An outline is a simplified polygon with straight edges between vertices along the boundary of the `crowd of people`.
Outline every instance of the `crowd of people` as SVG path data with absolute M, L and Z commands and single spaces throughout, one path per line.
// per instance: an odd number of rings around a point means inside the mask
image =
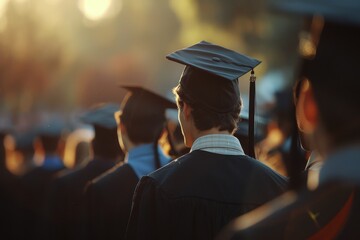
M 250 83 L 255 85 L 255 70 L 261 61 L 224 47 L 204 41 L 166 55 L 168 60 L 185 66 L 178 83 L 173 89 L 174 101 L 155 91 L 141 86 L 122 85 L 127 92 L 121 104 L 99 104 L 80 116 L 80 121 L 92 126 L 94 135 L 89 146 L 85 147 L 71 169 L 64 160 L 63 126 L 55 121 L 44 123 L 35 130 L 20 134 L 13 130 L 5 129 L 0 130 L 0 239 L 240 239 L 360 239 L 360 211 L 359 207 L 360 169 L 360 81 L 357 75 L 358 56 L 360 52 L 360 4 L 352 0 L 337 1 L 333 0 L 294 0 L 275 2 L 272 6 L 279 11 L 302 16 L 306 23 L 304 29 L 312 37 L 298 41 L 311 47 L 312 51 L 300 51 L 301 62 L 293 90 L 293 102 L 283 111 L 279 110 L 284 100 L 279 100 L 277 108 L 278 131 L 283 132 L 282 143 L 266 151 L 266 157 L 261 155 L 267 142 L 271 142 L 270 133 L 258 138 L 253 135 L 254 121 L 253 111 L 250 106 L 248 119 L 239 119 L 243 104 L 239 89 L 238 78 L 251 71 Z M 16 174 L 9 170 L 5 139 L 11 135 L 16 149 L 22 156 L 22 163 Z M 168 109 L 177 109 L 179 125 L 171 126 L 166 113 Z M 267 160 L 280 153 L 280 162 L 272 163 Z M 41 152 L 42 161 L 36 161 L 36 152 Z M 287 170 L 278 167 L 281 162 Z

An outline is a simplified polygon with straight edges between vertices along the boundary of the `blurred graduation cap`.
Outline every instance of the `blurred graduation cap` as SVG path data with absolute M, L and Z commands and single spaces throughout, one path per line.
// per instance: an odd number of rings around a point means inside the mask
M 117 128 L 117 124 L 115 118 L 115 114 L 119 109 L 119 104 L 109 103 L 102 103 L 104 104 L 99 104 L 93 107 L 87 112 L 80 117 L 80 120 L 85 123 L 93 126 L 94 132 L 94 137 L 92 140 L 92 146 L 94 154 L 98 154 L 103 157 L 113 158 L 123 153 L 118 143 Z
M 143 102 L 140 104 L 147 104 L 152 105 L 152 107 L 160 108 L 165 110 L 166 109 L 177 109 L 177 106 L 175 102 L 168 99 L 160 94 L 155 92 L 156 91 L 149 90 L 139 86 L 121 85 L 120 87 L 125 89 L 129 91 L 131 95 L 135 98 L 140 102 Z
M 106 129 L 113 129 L 117 127 L 117 124 L 114 117 L 114 113 L 119 110 L 119 104 L 109 103 L 108 104 L 104 104 L 98 105 L 94 107 L 79 118 L 84 122 L 84 123 L 95 126 L 99 126 Z
M 46 120 L 45 119 L 37 129 L 37 132 L 38 136 L 51 137 L 59 137 L 64 134 L 68 127 L 64 121 L 60 119 L 54 118 L 50 118 Z
M 5 135 L 12 132 L 14 129 L 14 128 L 9 115 L 6 115 L 0 114 L 0 135 Z
M 288 13 L 297 14 L 303 16 L 309 16 L 320 15 L 324 17 L 329 20 L 340 23 L 360 24 L 360 17 L 359 13 L 360 5 L 360 1 L 356 0 L 298 0 L 274 0 L 270 2 L 270 6 L 275 10 L 282 11 Z
M 32 151 L 34 148 L 34 140 L 36 139 L 37 135 L 35 129 L 30 129 L 25 131 L 19 132 L 15 132 L 13 135 L 15 143 L 15 148 L 16 150 L 25 151 Z
M 259 60 L 247 56 L 217 45 L 204 41 L 200 42 L 187 48 L 176 51 L 166 56 L 170 60 L 186 65 L 179 83 L 182 87 L 186 96 L 191 102 L 208 111 L 216 113 L 229 113 L 236 109 L 236 103 L 240 103 L 240 93 L 238 83 L 238 78 L 251 71 L 250 84 L 249 119 L 250 123 L 249 128 L 249 140 L 250 144 L 249 155 L 255 158 L 254 147 L 254 124 L 255 78 L 253 69 L 260 64 Z

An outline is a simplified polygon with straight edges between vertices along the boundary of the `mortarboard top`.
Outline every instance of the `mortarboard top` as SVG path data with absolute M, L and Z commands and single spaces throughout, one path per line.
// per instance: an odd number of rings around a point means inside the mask
M 207 110 L 218 113 L 228 113 L 234 110 L 235 103 L 240 101 L 240 94 L 238 86 L 238 78 L 249 72 L 261 62 L 257 60 L 223 47 L 204 41 L 184 49 L 179 50 L 166 56 L 167 59 L 186 65 L 185 69 L 181 77 L 180 82 L 185 94 L 192 102 Z
M 83 122 L 92 125 L 100 126 L 100 127 L 108 129 L 112 129 L 117 127 L 117 124 L 114 117 L 114 113 L 119 110 L 119 105 L 117 104 L 110 103 L 106 104 L 103 104 L 96 106 L 79 118 L 83 121 Z
M 15 143 L 15 148 L 19 150 L 23 150 L 32 149 L 35 138 L 37 137 L 35 129 L 30 129 L 30 130 L 19 132 L 15 132 L 13 135 Z
M 10 118 L 9 115 L 10 114 L 6 115 L 0 114 L 0 133 L 1 135 L 5 135 L 9 133 L 13 132 L 14 128 Z
M 163 96 L 153 91 L 148 90 L 143 87 L 137 86 L 121 85 L 120 87 L 125 89 L 129 91 L 130 92 L 132 97 L 138 99 L 138 101 L 150 107 L 155 107 L 164 109 L 177 109 L 177 106 L 175 102 L 170 100 Z
M 311 60 L 305 60 L 303 64 L 303 74 L 307 76 L 312 76 L 310 80 L 314 81 L 324 81 L 327 85 L 331 82 L 338 85 L 339 79 L 357 79 L 356 71 L 352 70 L 357 68 L 357 62 L 360 51 L 359 45 L 360 39 L 360 5 L 360 1 L 356 0 L 344 0 L 340 1 L 334 0 L 293 0 L 285 1 L 283 0 L 272 3 L 273 8 L 284 12 L 306 16 L 310 16 L 320 15 L 326 20 L 320 36 L 320 40 L 318 44 L 315 58 Z M 357 83 L 354 81 L 345 81 L 338 87 L 345 87 L 349 82 Z M 349 92 L 350 89 L 343 88 Z
M 59 119 L 53 118 L 49 118 L 41 123 L 41 127 L 40 125 L 37 129 L 37 133 L 39 136 L 58 137 L 62 135 L 67 129 L 67 127 L 64 121 Z
M 320 15 L 324 17 L 329 20 L 337 22 L 347 23 L 360 24 L 360 17 L 359 13 L 360 9 L 360 1 L 356 0 L 299 0 L 277 0 L 271 2 L 271 7 L 277 10 L 285 12 L 303 15 L 310 15 L 308 16 L 316 15 Z

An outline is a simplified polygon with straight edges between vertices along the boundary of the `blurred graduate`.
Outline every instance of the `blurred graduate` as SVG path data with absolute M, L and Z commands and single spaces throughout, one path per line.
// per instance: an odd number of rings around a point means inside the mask
M 164 132 L 166 124 L 165 110 L 169 108 L 176 108 L 176 104 L 162 96 L 154 92 L 144 88 L 135 86 L 122 86 L 129 91 L 121 105 L 121 110 L 116 114 L 116 118 L 118 126 L 118 134 L 120 146 L 125 153 L 125 164 L 118 166 L 92 181 L 86 191 L 88 207 L 86 239 L 123 239 L 131 209 L 132 198 L 136 185 L 140 178 L 152 172 L 168 163 L 171 159 L 165 155 L 159 145 L 158 141 Z
M 42 122 L 40 127 L 38 127 L 35 142 L 35 151 L 42 153 L 43 160 L 41 165 L 36 167 L 21 177 L 22 197 L 23 207 L 22 211 L 23 217 L 18 220 L 22 222 L 23 229 L 22 233 L 25 238 L 36 239 L 42 231 L 43 216 L 42 213 L 43 205 L 46 200 L 45 196 L 50 186 L 53 179 L 58 172 L 65 169 L 62 157 L 62 151 L 63 135 L 66 127 L 64 121 L 57 119 L 49 119 Z
M 87 183 L 93 179 L 114 166 L 123 159 L 123 154 L 118 143 L 116 123 L 114 116 L 115 111 L 119 109 L 119 105 L 107 103 L 96 106 L 81 117 L 82 122 L 93 126 L 95 135 L 91 143 L 92 149 L 92 157 L 73 170 L 61 172 L 51 187 L 47 197 L 47 201 L 44 212 L 45 218 L 43 234 L 43 239 L 78 239 L 82 234 L 83 223 L 85 220 L 84 189 Z
M 232 222 L 218 239 L 360 239 L 360 233 L 359 225 L 360 219 L 359 197 L 360 179 L 360 111 L 360 82 L 357 72 L 360 49 L 360 18 L 358 13 L 360 9 L 360 2 L 351 0 L 339 1 L 330 1 L 318 0 L 314 1 L 298 0 L 292 1 L 280 1 L 276 8 L 307 16 L 311 23 L 310 28 L 311 37 L 310 46 L 314 49 L 312 58 L 304 61 L 300 77 L 301 81 L 299 88 L 301 92 L 297 104 L 297 115 L 301 115 L 302 120 L 298 127 L 310 138 L 311 142 L 324 160 L 317 181 L 308 186 L 313 189 L 304 189 L 298 193 L 290 192 L 273 202 Z
M 191 148 L 190 152 L 155 172 L 142 178 L 135 191 L 132 210 L 125 239 L 213 239 L 221 228 L 232 219 L 249 211 L 267 202 L 283 192 L 286 186 L 286 179 L 255 159 L 245 155 L 241 145 L 237 138 L 232 135 L 237 125 L 241 107 L 240 92 L 238 86 L 238 78 L 251 70 L 261 62 L 220 46 L 203 41 L 188 48 L 177 51 L 166 57 L 171 60 L 186 65 L 178 85 L 174 90 L 177 99 L 179 119 L 186 146 Z
M 0 126 L 0 229 L 2 238 L 7 239 L 13 239 L 17 236 L 16 231 L 18 231 L 18 227 L 16 223 L 20 220 L 18 218 L 19 208 L 19 182 L 17 177 L 8 170 L 6 163 L 6 152 L 5 148 L 4 141 L 6 137 L 12 130 L 10 126 Z

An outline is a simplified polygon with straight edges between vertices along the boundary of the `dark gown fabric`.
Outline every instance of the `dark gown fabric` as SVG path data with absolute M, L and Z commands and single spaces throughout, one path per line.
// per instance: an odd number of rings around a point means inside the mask
M 329 182 L 315 191 L 304 190 L 296 196 L 291 193 L 286 194 L 280 198 L 266 205 L 266 209 L 271 209 L 277 206 L 283 206 L 278 210 L 276 210 L 267 217 L 259 218 L 265 212 L 260 208 L 247 216 L 242 221 L 234 222 L 227 227 L 217 238 L 219 239 L 302 239 L 360 239 L 360 209 L 359 189 L 352 185 L 333 182 Z M 261 219 L 254 224 L 241 230 L 237 229 L 240 222 L 244 223 L 255 218 Z
M 128 218 L 130 214 L 133 193 L 139 180 L 137 176 L 130 165 L 124 164 L 123 166 L 119 167 L 104 175 L 94 180 L 88 187 L 86 192 L 87 204 L 87 220 L 88 218 L 87 227 L 87 235 L 86 239 L 105 239 L 109 240 L 114 239 L 123 239 L 127 224 Z
M 132 210 L 125 239 L 213 239 L 223 226 L 227 224 L 230 220 L 251 210 L 263 204 L 281 194 L 286 189 L 287 179 L 279 175 L 266 166 L 256 160 L 246 156 L 223 155 L 196 150 L 180 158 L 146 177 L 142 178 L 135 191 Z
M 59 168 L 51 170 L 40 167 L 37 167 L 32 170 L 26 174 L 20 179 L 21 183 L 22 199 L 21 219 L 20 219 L 23 230 L 21 232 L 23 238 L 30 239 L 38 239 L 41 234 L 43 227 L 43 208 L 46 198 L 46 194 L 50 187 L 51 183 L 55 176 L 58 172 L 65 169 L 64 167 Z
M 19 204 L 19 182 L 17 177 L 8 171 L 6 167 L 5 156 L 5 151 L 4 146 L 0 144 L 0 225 L 1 239 L 17 239 L 17 235 L 18 227 L 16 224 L 19 220 L 18 218 L 20 202 Z M 0 135 L 0 140 L 3 138 Z M 0 143 L 2 144 L 1 140 Z
M 327 157 L 319 173 L 319 187 L 313 191 L 303 189 L 296 194 L 287 193 L 278 199 L 255 211 L 231 223 L 223 232 L 218 239 L 326 239 L 360 239 L 360 163 L 359 159 L 360 153 L 359 143 L 355 143 L 338 149 L 331 152 Z M 265 209 L 270 211 L 261 211 Z M 249 222 L 253 224 L 244 224 Z
M 70 172 L 61 173 L 54 181 L 47 196 L 48 201 L 44 210 L 44 218 L 46 222 L 44 224 L 43 239 L 57 239 L 61 240 L 72 239 L 79 239 L 83 233 L 83 222 L 85 221 L 84 196 L 86 184 L 93 179 L 114 166 L 115 162 L 113 160 L 107 159 L 96 158 L 87 163 L 85 166 Z

